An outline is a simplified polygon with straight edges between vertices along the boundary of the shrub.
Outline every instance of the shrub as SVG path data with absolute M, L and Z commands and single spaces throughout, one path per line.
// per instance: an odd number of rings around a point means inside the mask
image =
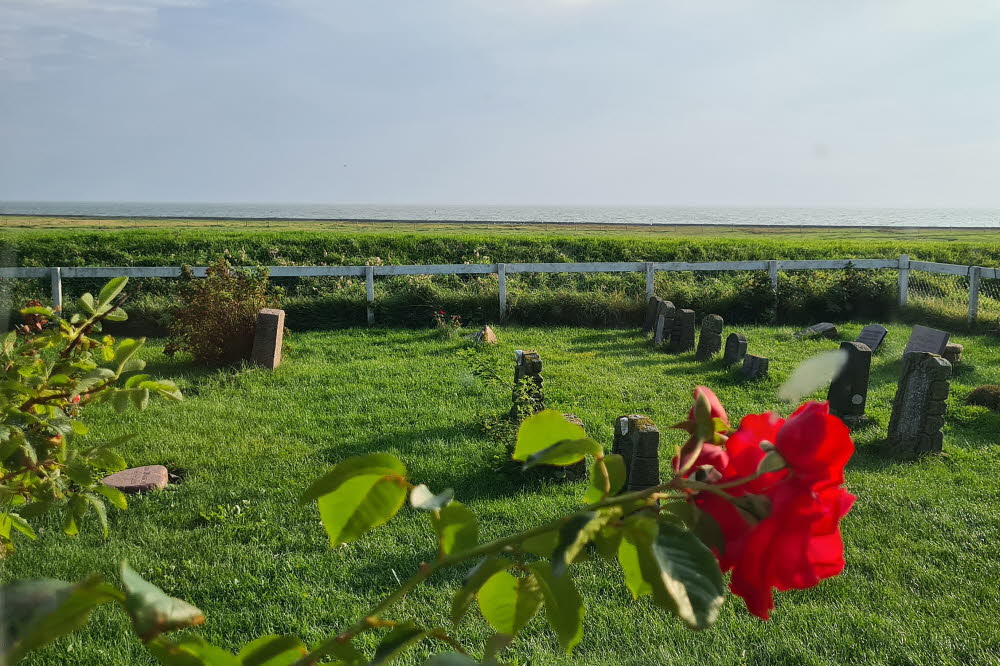
M 191 354 L 198 363 L 208 365 L 222 365 L 248 360 L 252 351 L 257 315 L 261 308 L 276 306 L 277 300 L 269 283 L 269 275 L 266 269 L 244 270 L 232 267 L 225 258 L 220 258 L 207 269 L 206 277 L 202 279 L 195 278 L 189 267 L 184 267 L 182 277 L 184 283 L 179 294 L 180 303 L 172 312 L 172 320 L 169 326 L 169 340 L 163 352 L 169 356 L 181 351 Z
M 985 385 L 977 388 L 970 392 L 966 399 L 966 404 L 973 405 L 982 406 L 994 411 L 1000 411 L 1000 385 Z

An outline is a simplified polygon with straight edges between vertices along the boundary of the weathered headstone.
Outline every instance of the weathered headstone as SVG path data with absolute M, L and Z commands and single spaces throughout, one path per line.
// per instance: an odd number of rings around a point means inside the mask
M 160 464 L 139 467 L 126 469 L 110 475 L 101 480 L 103 484 L 119 490 L 124 493 L 135 493 L 163 489 L 168 483 L 168 469 Z
M 677 311 L 673 321 L 669 344 L 669 350 L 674 353 L 680 353 L 688 351 L 695 347 L 695 311 L 688 309 L 681 309 Z
M 805 339 L 817 337 L 821 336 L 826 338 L 833 339 L 837 338 L 839 334 L 835 325 L 828 322 L 821 322 L 799 331 L 794 334 L 796 338 Z
M 841 419 L 849 427 L 856 427 L 864 421 L 872 353 L 871 349 L 863 343 L 845 341 L 840 344 L 840 349 L 847 353 L 845 364 L 834 378 L 829 388 L 828 397 L 830 412 Z
M 264 308 L 260 310 L 257 316 L 251 359 L 252 363 L 272 370 L 280 366 L 284 328 L 285 312 L 279 309 Z
M 911 352 L 927 352 L 940 355 L 944 352 L 950 336 L 948 332 L 919 325 L 914 325 L 912 329 L 911 334 L 904 351 L 904 355 Z
M 493 329 L 488 325 L 484 325 L 473 337 L 473 341 L 478 343 L 489 344 L 498 344 L 498 339 Z
M 946 346 L 942 354 L 942 356 L 950 362 L 953 367 L 959 365 L 962 361 L 962 354 L 964 350 L 964 346 L 958 343 L 949 342 Z
M 665 339 L 665 334 L 669 332 L 673 320 L 671 319 L 669 325 L 665 316 L 661 314 L 657 316 L 653 332 L 653 342 L 654 346 L 658 346 L 662 345 Z
M 731 366 L 737 363 L 742 363 L 747 351 L 747 340 L 745 336 L 739 333 L 732 333 L 727 337 L 723 359 L 724 365 Z
M 659 305 L 663 300 L 657 296 L 653 296 L 648 299 L 646 314 L 642 330 L 644 333 L 648 333 L 652 331 L 655 324 Z
M 928 352 L 910 352 L 903 355 L 901 375 L 894 400 L 888 429 L 887 450 L 892 455 L 910 457 L 942 450 L 944 417 L 952 372 L 952 365 L 944 357 Z
M 543 379 L 541 375 L 542 362 L 538 353 L 532 350 L 515 350 L 515 366 L 514 385 L 512 395 L 511 419 L 516 420 L 544 409 Z
M 883 325 L 873 324 L 864 327 L 857 337 L 855 341 L 866 345 L 873 353 L 877 352 L 887 334 L 887 330 Z
M 659 431 L 648 417 L 641 415 L 629 415 L 618 418 L 614 424 L 614 436 L 612 453 L 623 455 L 626 472 L 625 491 L 643 490 L 660 484 L 658 450 L 659 452 Z
M 703 319 L 695 357 L 696 359 L 701 361 L 708 360 L 715 356 L 722 348 L 722 333 L 724 321 L 721 316 L 714 314 L 710 314 Z
M 769 358 L 748 354 L 743 358 L 742 374 L 749 379 L 756 379 L 768 375 L 769 371 Z

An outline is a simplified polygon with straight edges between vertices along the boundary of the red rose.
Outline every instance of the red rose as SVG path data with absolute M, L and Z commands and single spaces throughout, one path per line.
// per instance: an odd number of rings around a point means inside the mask
M 719 419 L 725 424 L 728 430 L 729 424 L 727 415 L 720 401 L 711 389 L 704 386 L 699 386 L 694 389 L 693 397 L 696 404 L 700 396 L 704 396 L 707 400 L 710 407 L 710 417 Z M 688 415 L 688 421 L 694 422 L 696 417 L 695 412 L 696 408 L 692 405 Z
M 830 414 L 828 402 L 808 402 L 801 406 L 787 421 L 773 442 L 777 450 L 785 460 L 792 473 L 804 481 L 842 484 L 844 480 L 844 468 L 855 449 L 848 429 L 840 419 Z

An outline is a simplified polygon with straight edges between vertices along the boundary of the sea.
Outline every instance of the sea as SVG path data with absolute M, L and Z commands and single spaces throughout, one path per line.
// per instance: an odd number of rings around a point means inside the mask
M 883 208 L 609 206 L 511 205 L 424 205 L 227 203 L 102 202 L 1 201 L 0 215 L 196 218 L 231 219 L 408 221 L 565 224 L 772 226 L 993 228 L 1000 230 L 1000 208 Z

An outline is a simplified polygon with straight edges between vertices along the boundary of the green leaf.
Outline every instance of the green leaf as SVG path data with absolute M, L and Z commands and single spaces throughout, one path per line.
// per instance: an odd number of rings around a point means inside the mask
M 611 490 L 607 493 L 608 497 L 619 492 L 626 482 L 626 472 L 624 458 L 618 454 L 612 454 L 604 457 L 603 462 L 606 468 Z M 588 504 L 596 503 L 605 498 L 605 483 L 601 468 L 601 461 L 597 459 L 591 467 L 590 472 L 590 484 L 583 501 Z
M 209 643 L 200 637 L 191 636 L 176 640 L 159 637 L 149 642 L 147 647 L 160 663 L 166 666 L 241 666 L 241 661 L 230 653 Z
M 387 522 L 399 511 L 406 499 L 406 481 L 399 474 L 367 474 L 348 478 L 334 491 L 323 495 L 317 500 L 322 522 L 333 547 L 356 540 L 369 531 Z
M 127 500 L 124 494 L 118 489 L 101 483 L 96 486 L 94 490 L 108 499 L 112 505 L 121 510 L 127 510 Z
M 84 493 L 84 496 L 94 509 L 97 514 L 101 524 L 104 538 L 107 539 L 109 535 L 109 528 L 106 507 L 103 501 L 96 496 L 90 493 Z
M 574 561 L 584 548 L 603 527 L 620 515 L 620 510 L 606 510 L 598 512 L 583 512 L 572 515 L 559 531 L 559 541 L 551 556 L 552 570 L 555 576 L 560 577 L 564 574 L 568 565 Z
M 722 574 L 711 551 L 692 533 L 668 522 L 658 522 L 644 518 L 626 525 L 626 539 L 635 545 L 642 577 L 650 587 L 654 603 L 674 613 L 692 629 L 701 630 L 713 624 L 724 599 L 725 586 Z
M 633 599 L 637 599 L 652 592 L 652 588 L 643 577 L 639 560 L 638 548 L 626 532 L 625 537 L 619 541 L 618 558 L 624 575 L 626 585 L 632 595 Z
M 132 389 L 129 392 L 132 403 L 139 411 L 145 410 L 149 403 L 150 393 L 148 389 L 144 388 Z
M 420 484 L 412 489 L 410 495 L 411 505 L 416 509 L 426 511 L 436 511 L 447 505 L 454 498 L 454 492 L 450 487 L 438 495 L 434 495 L 425 484 Z
M 603 452 L 603 447 L 597 442 L 589 438 L 584 438 L 573 440 L 562 440 L 529 456 L 522 468 L 527 469 L 543 464 L 561 466 L 571 465 L 580 461 L 587 455 L 595 456 Z
M 165 632 L 202 624 L 205 618 L 202 612 L 196 607 L 184 601 L 167 595 L 161 589 L 146 581 L 125 563 L 121 564 L 122 581 L 127 593 L 125 606 L 131 618 L 135 631 L 142 641 L 146 642 Z
M 483 583 L 496 573 L 507 569 L 514 564 L 508 559 L 500 557 L 494 558 L 485 558 L 469 571 L 464 579 L 463 586 L 456 592 L 451 604 L 451 619 L 453 624 L 458 625 Z
M 611 561 L 617 559 L 620 544 L 622 537 L 622 529 L 614 525 L 607 525 L 594 535 L 592 542 L 600 555 L 606 560 Z
M 528 566 L 534 573 L 545 601 L 545 612 L 549 623 L 555 632 L 563 649 L 569 654 L 575 645 L 579 643 L 583 636 L 583 623 L 584 609 L 581 598 L 570 576 L 554 576 L 550 563 L 543 561 L 535 561 Z
M 116 348 L 113 360 L 120 372 L 126 362 L 144 346 L 145 340 L 144 338 L 137 340 L 129 338 L 121 341 Z
M 549 558 L 559 543 L 559 534 L 557 530 L 553 529 L 552 530 L 537 534 L 522 541 L 520 546 L 521 550 L 536 555 L 540 557 Z
M 118 390 L 113 393 L 112 400 L 112 405 L 118 413 L 124 413 L 128 408 L 130 400 L 130 391 L 126 390 Z
M 107 306 L 114 298 L 118 296 L 128 282 L 128 277 L 121 276 L 111 279 L 102 289 L 98 297 L 98 306 Z
M 70 536 L 76 536 L 79 532 L 79 525 L 86 513 L 89 505 L 83 497 L 79 495 L 74 495 L 65 506 L 63 527 L 64 533 Z
M 366 455 L 351 457 L 339 462 L 325 475 L 311 484 L 300 500 L 300 504 L 304 504 L 336 490 L 345 481 L 355 476 L 378 474 L 384 475 L 395 474 L 405 478 L 406 470 L 402 462 L 393 455 L 384 453 L 375 453 Z
M 238 656 L 242 666 L 288 666 L 309 652 L 298 638 L 291 636 L 269 635 L 259 638 L 249 643 L 242 648 Z
M 377 648 L 371 662 L 372 666 L 390 661 L 409 647 L 426 637 L 427 631 L 417 626 L 411 621 L 406 621 L 396 626 L 381 642 Z
M 10 522 L 10 526 L 31 540 L 35 540 L 37 537 L 33 529 L 27 521 L 22 517 L 15 513 L 10 513 L 0 517 L 0 520 L 6 520 Z
M 462 503 L 457 501 L 453 501 L 437 512 L 431 515 L 431 519 L 438 537 L 440 553 L 445 556 L 469 550 L 477 546 L 479 527 L 476 515 Z
M 96 447 L 85 454 L 92 465 L 104 470 L 115 472 L 120 471 L 126 468 L 127 464 L 124 458 L 114 449 L 107 445 Z
M 84 293 L 78 300 L 78 305 L 86 314 L 91 315 L 96 314 L 96 305 L 93 296 L 89 293 Z
M 111 322 L 122 322 L 128 320 L 128 315 L 126 311 L 119 307 L 116 307 L 107 313 L 104 317 L 105 320 Z
M 543 410 L 529 417 L 522 422 L 518 432 L 513 459 L 522 462 L 527 460 L 532 454 L 547 448 L 564 440 L 578 440 L 586 438 L 586 433 L 581 426 L 568 422 L 562 414 L 554 410 Z
M 91 485 L 94 481 L 92 470 L 85 460 L 80 457 L 76 457 L 66 466 L 65 471 L 69 478 L 79 485 L 85 487 Z
M 127 379 L 124 385 L 124 388 L 131 389 L 136 387 L 143 382 L 151 379 L 151 375 L 145 374 L 139 374 L 131 376 Z
M 477 601 L 483 616 L 494 630 L 501 633 L 515 635 L 529 622 L 539 609 L 542 599 L 537 579 L 533 575 L 518 578 L 505 571 L 499 571 L 491 576 L 482 586 L 477 593 Z
M 6 657 L 6 662 L 12 664 L 23 658 L 28 652 L 81 628 L 86 624 L 94 607 L 103 603 L 114 601 L 121 598 L 121 594 L 98 576 L 93 576 L 77 584 L 48 579 L 13 582 L 0 587 L 0 607 L 3 611 L 0 615 L 0 635 L 5 635 L 5 654 L 0 656 L 0 662 Z

